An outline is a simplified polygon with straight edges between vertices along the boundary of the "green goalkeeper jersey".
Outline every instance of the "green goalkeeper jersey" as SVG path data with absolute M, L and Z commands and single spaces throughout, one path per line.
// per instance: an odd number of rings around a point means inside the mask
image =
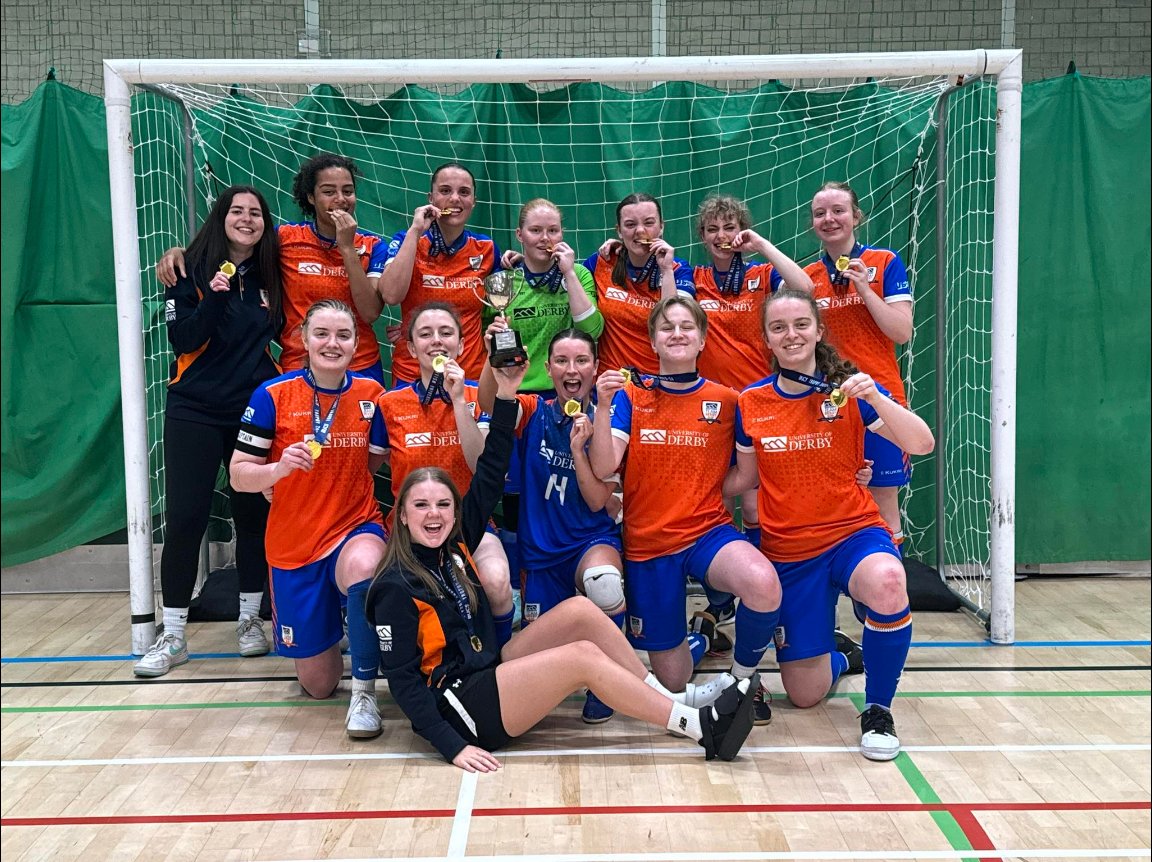
M 591 309 L 579 320 L 574 320 L 570 311 L 567 291 L 563 285 L 554 293 L 546 288 L 533 288 L 526 281 L 523 268 L 517 267 L 514 272 L 515 297 L 505 312 L 508 322 L 519 334 L 530 360 L 530 367 L 520 386 L 520 391 L 536 391 L 551 390 L 554 386 L 545 366 L 549 344 L 557 332 L 573 327 L 598 339 L 604 327 L 603 317 L 597 307 L 596 290 L 592 274 L 582 264 L 574 264 L 574 270 L 591 304 Z M 484 328 L 494 319 L 496 313 L 491 307 L 485 306 L 484 313 Z

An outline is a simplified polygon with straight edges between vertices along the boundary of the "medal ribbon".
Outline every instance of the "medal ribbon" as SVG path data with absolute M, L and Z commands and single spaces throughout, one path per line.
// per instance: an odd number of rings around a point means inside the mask
M 468 632 L 470 641 L 474 651 L 479 652 L 482 647 L 476 646 L 481 643 L 475 633 L 472 610 L 465 591 L 458 578 L 454 561 L 449 553 L 450 576 L 446 579 L 442 571 L 435 571 L 436 579 L 446 593 L 451 595 Z
M 720 294 L 725 295 L 729 294 L 734 297 L 739 295 L 743 282 L 745 266 L 740 252 L 734 252 L 729 269 L 720 287 Z
M 321 413 L 319 397 L 319 388 L 310 370 L 305 370 L 305 376 L 313 391 L 312 424 L 314 440 L 322 446 L 327 445 L 333 423 L 336 415 L 342 392 L 337 393 L 325 417 L 321 420 Z
M 441 254 L 451 257 L 453 253 L 448 245 L 437 222 L 433 221 L 428 230 L 430 241 L 429 257 L 434 258 Z
M 633 281 L 638 286 L 647 280 L 649 291 L 658 291 L 660 288 L 660 273 L 657 264 L 656 256 L 654 254 L 649 256 L 638 275 Z
M 637 368 L 630 366 L 625 368 L 629 373 L 630 380 L 640 388 L 649 391 L 655 388 L 655 382 L 662 381 L 683 383 L 696 381 L 699 377 L 698 371 L 685 372 L 669 374 L 648 374 L 640 372 Z
M 825 252 L 825 266 L 828 272 L 832 286 L 844 286 L 850 284 L 850 280 L 841 272 L 837 271 L 834 260 Z M 863 246 L 858 242 L 853 246 L 848 255 L 849 258 L 858 258 L 863 250 Z
M 529 287 L 539 290 L 546 290 L 551 293 L 557 293 L 563 283 L 563 276 L 560 271 L 557 263 L 553 263 L 551 267 L 544 274 L 533 274 L 527 268 L 526 264 L 522 262 L 521 267 L 523 271 L 525 280 Z
M 780 368 L 778 372 L 780 376 L 785 378 L 808 386 L 817 392 L 824 394 L 830 394 L 839 388 L 839 387 L 826 381 L 798 372 L 788 369 Z
M 434 371 L 424 392 L 420 397 L 420 402 L 422 406 L 429 406 L 434 400 L 439 399 L 445 403 L 450 405 L 452 403 L 451 396 L 444 387 L 444 373 Z

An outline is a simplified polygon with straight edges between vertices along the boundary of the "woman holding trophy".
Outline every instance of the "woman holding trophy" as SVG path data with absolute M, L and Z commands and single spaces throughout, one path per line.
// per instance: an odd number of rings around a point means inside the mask
M 456 307 L 462 325 L 461 366 L 469 380 L 478 378 L 486 358 L 482 338 L 481 302 L 476 295 L 484 278 L 500 268 L 500 253 L 492 239 L 467 229 L 466 225 L 475 205 L 475 180 L 470 170 L 461 164 L 450 162 L 436 168 L 432 175 L 428 203 L 416 209 L 408 231 L 395 234 L 389 245 L 387 261 L 378 285 L 381 298 L 385 304 L 401 306 L 402 321 L 393 350 L 392 385 L 415 382 L 421 372 L 418 363 L 408 347 L 407 335 L 413 310 L 430 301 L 450 302 Z
M 476 382 L 467 380 L 460 362 L 462 348 L 461 319 L 454 305 L 432 301 L 416 308 L 409 317 L 404 343 L 411 359 L 419 369 L 417 379 L 384 393 L 377 402 L 387 435 L 393 497 L 398 497 L 401 486 L 412 471 L 431 466 L 443 468 L 458 488 L 467 489 L 472 480 L 488 426 L 488 416 L 480 410 Z M 512 635 L 513 602 L 508 561 L 497 537 L 489 531 L 482 537 L 474 555 L 477 572 L 492 610 L 502 644 Z

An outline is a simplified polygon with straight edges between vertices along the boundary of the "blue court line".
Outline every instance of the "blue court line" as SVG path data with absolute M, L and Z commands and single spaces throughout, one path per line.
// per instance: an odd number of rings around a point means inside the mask
M 989 640 L 975 641 L 926 642 L 912 642 L 911 647 L 925 649 L 939 648 L 968 649 L 992 648 L 999 649 L 1048 647 L 1061 648 L 1065 647 L 1098 648 L 1137 647 L 1152 647 L 1152 640 L 1139 640 L 1061 641 L 1018 641 L 1010 645 L 996 645 Z M 130 654 L 118 655 L 91 655 L 27 657 L 14 657 L 0 658 L 0 664 L 63 663 L 68 662 L 110 662 L 133 661 L 140 657 Z M 237 653 L 191 653 L 190 659 L 237 659 L 242 657 Z M 271 652 L 269 657 L 277 657 L 276 652 Z

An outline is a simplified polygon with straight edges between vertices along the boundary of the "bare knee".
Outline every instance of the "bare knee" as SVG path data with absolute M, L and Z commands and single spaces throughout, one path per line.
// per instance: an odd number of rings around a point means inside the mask
M 776 571 L 768 561 L 764 560 L 762 564 L 758 563 L 753 565 L 746 574 L 743 588 L 739 593 L 742 602 L 747 604 L 750 609 L 762 612 L 773 611 L 780 607 L 782 599 L 782 589 Z
M 909 601 L 907 593 L 905 572 L 900 561 L 893 558 L 891 563 L 886 562 L 869 572 L 866 580 L 867 596 L 866 603 L 870 609 L 885 615 L 898 613 L 908 607 Z

